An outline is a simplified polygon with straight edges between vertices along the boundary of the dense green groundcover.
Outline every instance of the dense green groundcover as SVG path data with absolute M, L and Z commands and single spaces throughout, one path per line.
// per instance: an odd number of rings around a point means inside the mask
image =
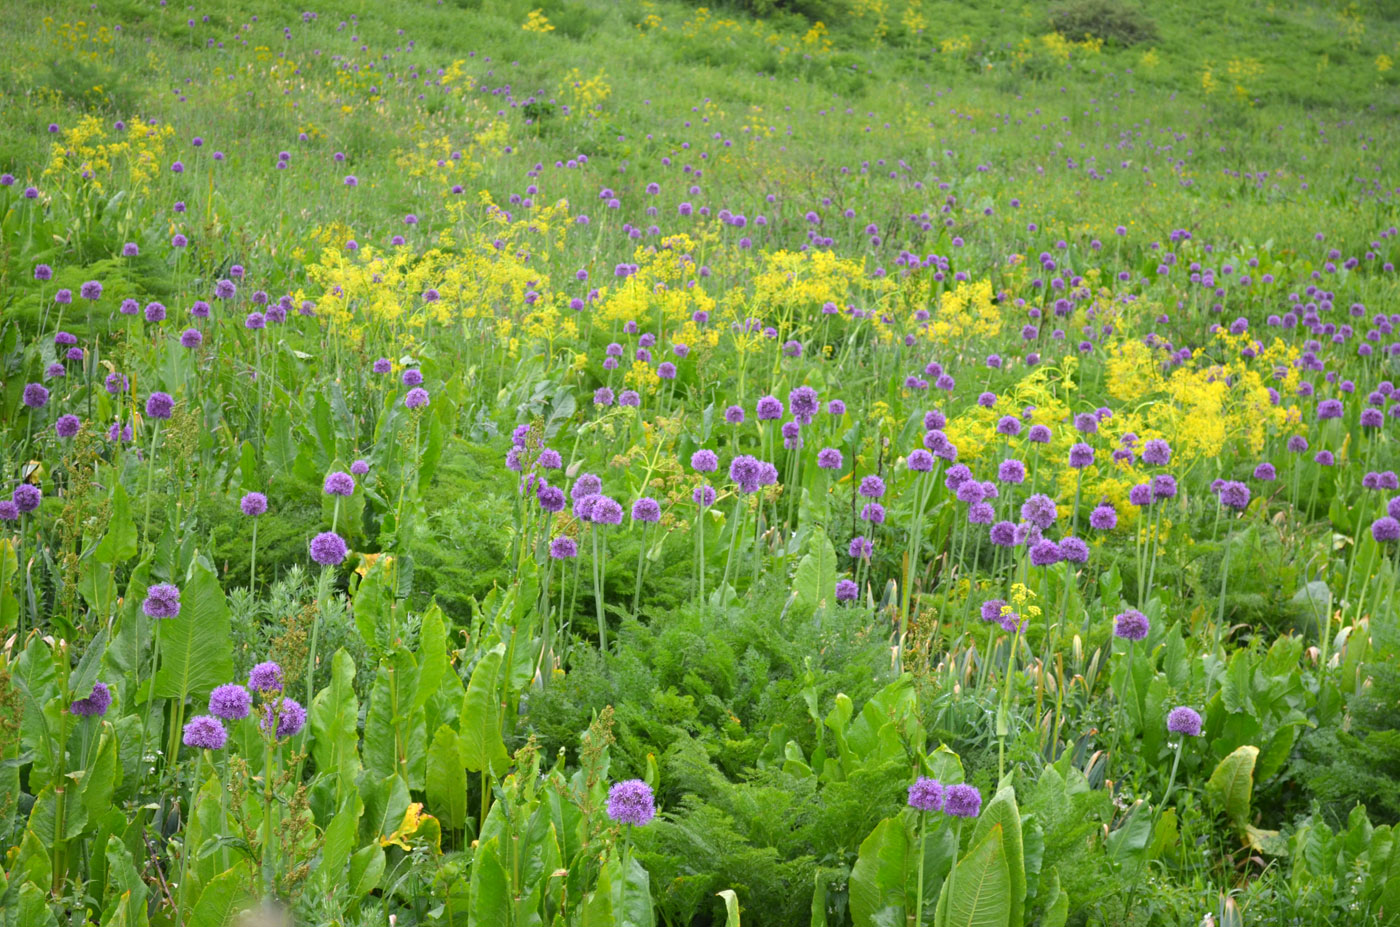
M 1080 1 L 1015 6 L 935 0 L 749 0 L 710 7 L 664 0 L 385 0 L 320 3 L 14 2 L 0 27 L 0 593 L 0 925 L 759 925 L 853 927 L 1400 924 L 1400 480 L 1400 207 L 1400 29 L 1385 4 Z

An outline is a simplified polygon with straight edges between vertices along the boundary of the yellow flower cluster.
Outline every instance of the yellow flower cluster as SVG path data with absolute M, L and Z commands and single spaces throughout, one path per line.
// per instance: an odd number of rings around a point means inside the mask
M 52 143 L 50 159 L 42 175 L 46 178 L 77 178 L 85 180 L 98 190 L 104 188 L 104 177 L 123 189 L 137 191 L 146 187 L 162 168 L 167 142 L 176 134 L 172 125 L 150 125 L 135 116 L 129 122 L 129 128 L 120 134 L 108 129 L 98 117 L 88 114 L 79 117 L 76 123 L 62 131 L 57 142 Z

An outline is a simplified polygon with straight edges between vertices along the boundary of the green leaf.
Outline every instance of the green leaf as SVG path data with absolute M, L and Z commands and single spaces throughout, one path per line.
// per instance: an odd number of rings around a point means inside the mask
M 339 649 L 332 659 L 330 684 L 314 697 L 310 715 L 313 753 L 319 773 L 337 775 L 342 782 L 349 783 L 359 774 L 360 762 L 358 751 L 358 700 L 353 688 L 355 673 L 354 661 L 344 649 Z
M 458 736 L 446 725 L 441 725 L 436 732 L 427 754 L 427 795 L 429 809 L 450 829 L 459 830 L 464 826 L 466 818 L 467 784 L 465 767 L 460 754 Z
M 96 821 L 110 809 L 114 789 L 121 779 L 121 768 L 118 762 L 117 742 L 110 728 L 103 731 L 92 765 L 86 772 L 82 781 L 82 801 L 89 820 Z
M 205 886 L 185 923 L 189 927 L 226 927 L 240 908 L 244 899 L 243 883 L 247 877 L 242 866 L 236 866 L 212 878 Z
M 910 862 L 909 837 L 904 820 L 898 816 L 884 819 L 861 844 L 857 861 L 851 872 L 849 887 L 850 910 L 855 927 L 883 927 L 888 924 L 903 924 L 905 919 L 907 876 Z
M 421 618 L 418 647 L 418 677 L 412 701 L 412 711 L 422 708 L 437 690 L 442 677 L 447 667 L 447 634 L 441 609 L 434 601 Z
M 1003 786 L 980 813 L 970 844 L 977 845 L 994 826 L 1000 825 L 1002 829 L 1002 839 L 1011 886 L 1009 897 L 1011 907 L 1009 915 L 1011 924 L 1020 925 L 1023 921 L 1023 909 L 1027 890 L 1021 822 L 1014 791 L 1010 786 Z
M 378 886 L 386 867 L 385 855 L 382 847 L 375 843 L 363 847 L 352 855 L 348 883 L 352 898 L 358 899 L 372 891 Z
M 1048 886 L 1044 888 L 1045 904 L 1040 920 L 1040 927 L 1064 927 L 1067 920 L 1069 901 L 1068 894 L 1062 890 L 1057 870 L 1052 869 Z
M 939 898 L 936 922 L 939 927 L 1008 927 L 1011 923 L 1011 881 L 1006 859 L 1002 829 L 1000 825 L 994 825 L 977 845 L 958 863 L 945 881 Z
M 1259 754 L 1259 748 L 1252 745 L 1245 745 L 1238 748 L 1219 762 L 1207 784 L 1207 791 L 1216 801 L 1236 830 L 1242 832 L 1248 822 L 1252 795 L 1254 767 Z
M 474 669 L 464 698 L 459 730 L 461 758 L 467 770 L 477 773 L 488 769 L 499 774 L 510 764 L 501 732 L 499 711 L 498 679 L 505 647 L 499 644 L 485 654 Z
M 830 602 L 834 598 L 837 564 L 836 552 L 825 531 L 818 528 L 812 534 L 806 555 L 800 560 L 796 569 L 793 588 L 798 604 L 811 608 Z
M 18 900 L 15 923 L 24 927 L 58 927 L 58 921 L 47 903 L 47 893 L 30 883 L 23 883 L 18 890 Z
M 69 679 L 69 692 L 75 700 L 88 697 L 92 692 L 101 668 L 101 661 L 106 652 L 108 637 L 107 632 L 104 628 L 95 635 Z
M 726 923 L 725 927 L 740 927 L 740 913 L 737 895 L 732 889 L 727 889 L 716 893 L 725 901 L 726 915 Z
M 160 665 L 155 678 L 155 692 L 157 696 L 182 700 L 192 695 L 204 694 L 233 676 L 229 615 L 225 596 L 213 572 L 197 560 L 191 569 L 190 577 L 181 590 L 181 612 L 176 617 L 160 620 Z
M 358 794 L 352 794 L 344 802 L 324 830 L 321 858 L 316 875 L 322 886 L 328 890 L 343 878 L 345 867 L 353 847 L 363 806 Z
M 138 536 L 135 524 L 131 517 L 129 501 L 126 491 L 120 481 L 114 481 L 112 490 L 110 512 L 108 518 L 108 529 L 102 540 L 95 549 L 93 555 L 100 562 L 114 567 L 136 555 L 138 551 Z
M 469 923 L 485 925 L 510 925 L 510 887 L 506 872 L 497 854 L 497 839 L 493 838 L 479 846 L 473 859 L 469 891 L 468 916 Z

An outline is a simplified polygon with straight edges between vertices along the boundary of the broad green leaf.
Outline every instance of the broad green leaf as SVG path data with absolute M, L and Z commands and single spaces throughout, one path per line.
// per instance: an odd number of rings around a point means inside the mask
M 1252 745 L 1245 745 L 1238 748 L 1220 761 L 1207 783 L 1207 790 L 1213 797 L 1237 831 L 1242 831 L 1248 822 L 1252 795 L 1254 767 L 1259 754 L 1259 748 Z
M 386 867 L 385 852 L 378 842 L 362 847 L 352 855 L 349 874 L 348 885 L 352 898 L 358 899 L 372 891 L 378 886 Z
M 138 536 L 136 526 L 131 516 L 128 496 L 121 482 L 114 481 L 112 491 L 110 513 L 107 521 L 108 529 L 102 540 L 94 550 L 93 555 L 99 562 L 115 567 L 136 555 L 138 551 Z
M 100 672 L 102 659 L 106 652 L 108 637 L 106 629 L 101 629 L 92 639 L 69 679 L 69 690 L 74 699 L 85 698 L 91 694 Z
M 811 608 L 830 602 L 834 599 L 837 564 L 837 559 L 834 547 L 823 529 L 816 528 L 811 536 L 807 552 L 799 562 L 795 572 L 793 588 L 798 604 Z
M 945 881 L 939 898 L 936 920 L 938 927 L 1010 927 L 1011 882 L 1006 859 L 1001 825 L 993 825 L 982 839 L 954 868 Z
M 459 731 L 461 756 L 467 770 L 474 772 L 489 770 L 500 773 L 508 766 L 509 760 L 500 729 L 498 678 L 505 647 L 498 644 L 483 656 L 473 671 L 464 699 Z
M 910 864 L 909 836 L 903 818 L 891 817 L 883 820 L 861 844 L 857 861 L 851 872 L 849 887 L 850 912 L 855 927 L 883 927 L 887 924 L 903 924 L 905 917 L 907 887 Z
M 193 695 L 207 694 L 212 688 L 229 680 L 233 674 L 229 614 L 224 594 L 213 572 L 198 560 L 192 567 L 189 578 L 181 590 L 181 610 L 178 616 L 160 621 L 159 636 L 160 665 L 155 677 L 155 692 L 157 696 L 182 700 Z
M 354 661 L 344 649 L 339 649 L 332 659 L 330 684 L 315 696 L 310 713 L 313 753 L 319 773 L 337 775 L 342 783 L 352 783 L 359 772 L 360 764 L 358 752 L 358 700 L 353 688 L 355 669 Z
M 114 789 L 123 776 L 118 760 L 117 743 L 112 729 L 108 726 L 102 732 L 94 760 L 82 779 L 82 800 L 88 819 L 94 822 L 110 809 Z
M 466 818 L 467 786 L 465 766 L 459 751 L 459 738 L 446 724 L 438 728 L 428 751 L 426 776 L 428 805 L 431 811 L 451 830 L 459 830 L 464 826 Z
M 217 875 L 207 883 L 185 922 L 188 927 L 227 927 L 237 912 L 243 907 L 244 895 L 244 884 L 247 878 L 242 864 Z
M 1023 910 L 1026 893 L 1026 879 L 1023 842 L 1020 814 L 1013 789 L 1009 786 L 1003 786 L 981 812 L 970 843 L 977 846 L 994 826 L 1000 825 L 1002 829 L 1002 838 L 1011 889 L 1009 894 L 1011 923 L 1017 925 L 1023 923 Z
M 442 677 L 447 667 L 447 633 L 441 608 L 434 601 L 423 615 L 419 631 L 417 661 L 418 665 L 418 677 L 414 690 L 412 705 L 413 711 L 422 708 L 437 690 Z
M 47 893 L 31 883 L 20 884 L 17 892 L 18 900 L 15 923 L 22 927 L 58 927 L 58 921 L 47 903 Z
M 472 861 L 468 914 L 470 923 L 485 925 L 510 925 L 511 893 L 508 878 L 497 852 L 497 843 L 494 837 L 479 846 Z
M 327 889 L 339 883 L 344 874 L 344 869 L 354 845 L 359 819 L 363 810 L 363 804 L 357 794 L 350 794 L 328 824 L 323 834 L 321 858 L 316 875 L 322 886 Z

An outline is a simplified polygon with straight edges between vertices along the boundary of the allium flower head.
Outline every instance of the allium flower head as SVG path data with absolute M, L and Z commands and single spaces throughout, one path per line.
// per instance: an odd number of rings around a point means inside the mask
M 1082 539 L 1072 536 L 1061 538 L 1058 544 L 1061 556 L 1066 562 L 1075 563 L 1086 563 L 1089 557 L 1089 547 Z
M 48 403 L 50 396 L 49 390 L 40 383 L 27 383 L 23 389 L 22 394 L 22 401 L 24 405 L 32 409 L 42 408 Z
M 1390 515 L 1386 515 L 1375 520 L 1370 527 L 1373 539 L 1379 543 L 1390 543 L 1400 540 L 1400 521 Z
M 907 465 L 910 470 L 916 472 L 929 472 L 932 470 L 934 463 L 933 455 L 926 450 L 921 448 L 912 450 L 907 459 Z
M 558 536 L 550 542 L 549 553 L 552 558 L 557 560 L 570 559 L 576 557 L 578 552 L 577 544 L 572 537 L 565 536 Z
M 705 473 L 714 472 L 718 466 L 718 458 L 714 451 L 706 449 L 700 449 L 692 454 L 690 462 L 692 468 L 698 472 Z
M 1146 616 L 1141 612 L 1134 609 L 1129 609 L 1115 616 L 1114 627 L 1114 635 L 1120 638 L 1131 641 L 1144 640 L 1150 629 L 1150 624 Z
M 1069 464 L 1071 468 L 1081 469 L 1090 466 L 1094 461 L 1095 454 L 1093 448 L 1087 444 L 1080 442 L 1072 446 L 1069 453 Z
M 1054 501 L 1048 496 L 1044 494 L 1036 494 L 1029 497 L 1021 507 L 1022 518 L 1043 530 L 1048 528 L 1057 519 L 1057 510 Z
M 228 738 L 227 732 L 218 718 L 211 715 L 200 715 L 192 718 L 185 726 L 183 732 L 183 742 L 185 746 L 197 749 L 219 750 L 225 746 Z
M 1245 509 L 1250 501 L 1251 494 L 1247 485 L 1238 481 L 1226 481 L 1221 485 L 1218 495 L 1222 505 L 1239 510 Z
M 429 395 L 427 391 L 419 386 L 409 390 L 405 397 L 404 406 L 410 409 L 416 409 L 425 406 L 429 403 Z
M 75 436 L 80 429 L 81 425 L 80 421 L 76 415 L 70 414 L 66 414 L 59 417 L 55 423 L 55 432 L 61 438 L 67 439 Z
M 82 717 L 99 717 L 105 715 L 111 704 L 112 700 L 111 689 L 104 683 L 96 681 L 90 695 L 84 698 L 76 700 L 70 705 L 70 713 Z
M 884 496 L 886 488 L 883 480 L 877 475 L 872 474 L 865 477 L 861 480 L 858 490 L 860 495 L 872 499 L 878 499 Z
M 325 479 L 323 488 L 325 493 L 329 495 L 345 497 L 353 494 L 355 489 L 355 480 L 350 474 L 342 471 L 336 471 L 329 474 Z
M 1191 707 L 1179 706 L 1170 711 L 1167 718 L 1167 728 L 1169 732 L 1192 737 L 1199 736 L 1202 729 L 1202 716 Z
M 839 470 L 843 465 L 843 454 L 837 449 L 828 447 L 819 451 L 817 457 L 817 463 L 819 468 L 829 470 Z
M 857 598 L 859 591 L 857 583 L 849 578 L 843 579 L 837 581 L 835 589 L 836 600 L 845 602 L 853 601 Z
M 176 617 L 180 612 L 181 606 L 179 589 L 171 583 L 159 583 L 148 588 L 146 597 L 142 604 L 143 611 L 148 617 L 158 619 L 166 619 Z
M 348 549 L 346 543 L 339 535 L 333 532 L 321 532 L 310 541 L 309 548 L 311 558 L 317 563 L 323 566 L 334 566 L 339 564 L 347 557 Z
M 970 818 L 975 817 L 979 814 L 982 801 L 981 795 L 976 787 L 966 784 L 956 784 L 946 787 L 943 809 L 945 813 L 953 817 Z
M 631 514 L 632 520 L 647 523 L 657 523 L 660 519 L 661 513 L 660 504 L 652 497 L 641 497 L 633 503 Z
M 37 510 L 42 500 L 42 491 L 39 487 L 29 483 L 22 483 L 13 488 L 11 500 L 19 513 L 24 514 Z
M 1166 466 L 1171 460 L 1171 450 L 1169 444 L 1163 439 L 1151 439 L 1145 443 L 1142 453 L 1142 460 L 1146 463 L 1159 466 Z
M 757 417 L 759 421 L 774 420 L 781 418 L 783 414 L 783 405 L 776 397 L 769 395 L 761 398 L 758 402 L 756 407 Z
M 642 826 L 650 822 L 655 816 L 654 796 L 651 788 L 643 780 L 633 779 L 616 783 L 610 788 L 607 803 L 607 814 L 614 822 Z
M 307 715 L 305 708 L 296 700 L 286 697 L 282 697 L 265 705 L 261 727 L 264 732 L 272 733 L 275 721 L 275 736 L 280 739 L 294 736 L 301 731 L 306 721 Z
M 907 804 L 918 811 L 935 811 L 941 809 L 944 798 L 944 789 L 939 782 L 931 778 L 920 776 L 908 789 Z
M 981 620 L 985 622 L 992 622 L 999 621 L 1002 614 L 1005 609 L 1007 604 L 1004 600 L 998 599 L 989 599 L 981 604 L 979 612 Z
M 150 394 L 146 404 L 146 412 L 148 417 L 156 419 L 169 419 L 173 411 L 174 401 L 169 394 L 158 391 Z
M 1042 539 L 1031 545 L 1029 554 L 1032 565 L 1037 566 L 1051 566 L 1063 559 L 1058 546 L 1054 541 L 1046 539 Z
M 246 516 L 256 517 L 266 513 L 268 506 L 267 498 L 262 492 L 249 492 L 240 499 L 240 509 Z
M 251 695 L 247 688 L 236 683 L 229 683 L 218 686 L 211 692 L 209 700 L 209 711 L 213 715 L 226 720 L 236 721 L 248 717 L 251 707 Z

